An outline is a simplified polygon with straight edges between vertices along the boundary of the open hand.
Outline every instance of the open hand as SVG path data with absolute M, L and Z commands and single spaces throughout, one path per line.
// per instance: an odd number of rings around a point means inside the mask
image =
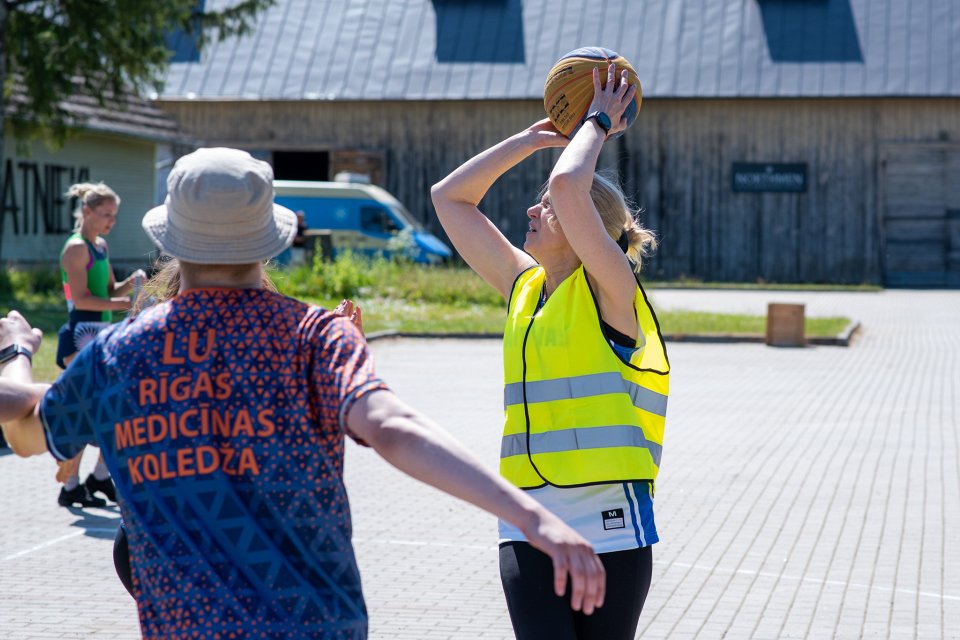
M 363 333 L 362 318 L 361 308 L 351 300 L 345 299 L 334 309 L 334 313 L 349 318 L 358 329 Z
M 607 137 L 613 136 L 626 129 L 627 124 L 622 118 L 624 113 L 633 100 L 636 94 L 636 86 L 628 83 L 628 73 L 625 68 L 621 73 L 618 82 L 616 76 L 616 68 L 614 64 L 610 64 L 606 72 L 607 76 L 605 85 L 601 88 L 600 77 L 600 69 L 595 67 L 593 71 L 594 97 L 587 112 L 602 111 L 610 117 L 611 127 Z
M 606 577 L 604 567 L 588 542 L 554 515 L 544 509 L 540 515 L 539 522 L 532 531 L 524 532 L 532 546 L 547 554 L 553 560 L 555 593 L 561 598 L 565 594 L 568 575 L 571 583 L 571 608 L 589 615 L 604 604 Z
M 24 317 L 17 310 L 11 310 L 6 317 L 0 318 L 0 349 L 15 343 L 28 348 L 34 353 L 39 349 L 42 337 L 42 331 L 37 328 L 32 328 Z

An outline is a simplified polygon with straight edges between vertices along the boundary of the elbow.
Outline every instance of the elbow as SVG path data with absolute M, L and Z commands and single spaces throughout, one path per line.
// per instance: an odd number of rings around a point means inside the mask
M 16 423 L 10 423 L 8 422 L 4 429 L 4 434 L 10 448 L 15 455 L 21 458 L 28 458 L 43 453 L 46 449 L 40 450 L 36 443 L 30 443 L 21 438 L 13 432 L 18 428 Z
M 431 199 L 439 215 L 440 211 L 439 208 L 450 200 L 447 190 L 446 179 L 432 185 L 430 192 Z
M 18 443 L 14 441 L 7 442 L 15 455 L 21 458 L 27 458 L 38 454 L 30 449 L 25 448 Z
M 585 180 L 583 176 L 579 172 L 573 171 L 554 171 L 551 175 L 548 182 L 548 189 L 554 200 L 563 194 L 567 194 L 577 192 L 588 192 L 591 184 L 591 180 Z
M 74 294 L 73 301 L 74 306 L 77 310 L 86 311 L 98 311 L 99 309 L 93 300 L 93 296 L 89 295 L 78 295 Z
M 431 199 L 436 216 L 443 226 L 448 217 L 449 212 L 454 200 L 450 192 L 450 189 L 445 180 L 431 186 Z

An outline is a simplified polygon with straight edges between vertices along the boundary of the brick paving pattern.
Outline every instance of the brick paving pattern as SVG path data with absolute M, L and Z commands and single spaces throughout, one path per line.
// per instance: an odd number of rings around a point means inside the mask
M 950 544 L 948 534 L 960 528 L 960 292 L 806 293 L 655 290 L 656 307 L 764 313 L 766 302 L 805 302 L 808 315 L 845 315 L 862 320 L 865 329 L 852 348 L 775 349 L 753 344 L 668 344 L 674 373 L 662 474 L 657 486 L 657 521 L 662 542 L 655 546 L 653 586 L 641 619 L 638 638 L 960 638 L 960 547 Z M 367 450 L 351 445 L 347 454 L 347 480 L 354 516 L 356 546 L 371 616 L 371 639 L 512 638 L 497 573 L 495 520 L 402 475 Z M 112 571 L 111 547 L 118 516 L 115 510 L 69 510 L 57 507 L 53 458 L 20 459 L 0 454 L 0 639 L 138 638 L 135 608 Z M 380 372 L 404 398 L 449 429 L 492 467 L 496 465 L 501 417 L 500 347 L 497 341 L 397 340 L 374 344 Z

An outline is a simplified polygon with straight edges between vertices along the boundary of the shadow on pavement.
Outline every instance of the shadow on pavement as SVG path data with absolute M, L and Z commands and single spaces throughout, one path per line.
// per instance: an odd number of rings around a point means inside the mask
M 74 522 L 70 526 L 84 529 L 84 535 L 102 539 L 113 539 L 120 524 L 120 511 L 118 505 L 109 505 L 105 508 L 91 509 L 85 509 L 77 507 L 66 507 L 70 512 L 80 518 Z

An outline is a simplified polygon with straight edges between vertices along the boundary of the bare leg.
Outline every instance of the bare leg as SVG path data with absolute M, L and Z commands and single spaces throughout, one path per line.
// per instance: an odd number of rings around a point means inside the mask
M 56 475 L 56 480 L 62 484 L 65 484 L 70 478 L 74 477 L 78 478 L 82 455 L 82 452 L 66 462 L 58 462 L 58 469 Z
M 91 496 L 86 486 L 81 485 L 79 479 L 79 473 L 82 457 L 82 451 L 73 458 L 64 462 L 58 462 L 58 468 L 56 476 L 57 481 L 64 484 L 57 502 L 62 506 L 70 506 L 79 504 L 83 507 L 105 507 L 107 502 L 102 499 Z M 65 364 L 69 364 L 75 355 L 64 358 Z

